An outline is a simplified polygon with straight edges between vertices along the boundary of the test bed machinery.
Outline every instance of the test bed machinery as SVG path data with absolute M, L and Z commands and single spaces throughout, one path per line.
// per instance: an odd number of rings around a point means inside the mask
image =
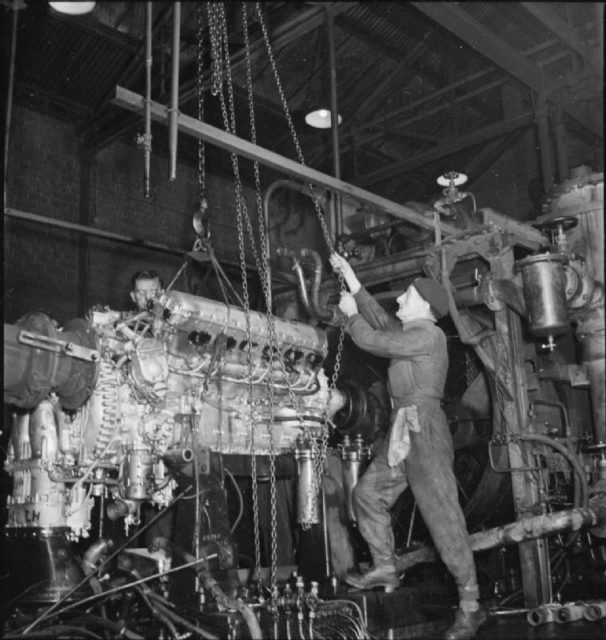
M 393 514 L 402 587 L 391 594 L 348 592 L 340 578 L 369 560 L 358 531 L 350 494 L 387 427 L 389 411 L 384 391 L 385 371 L 339 334 L 337 280 L 322 276 L 322 260 L 314 250 L 281 253 L 291 263 L 301 290 L 275 294 L 275 316 L 174 290 L 161 293 L 144 313 L 128 314 L 104 308 L 60 326 L 42 313 L 30 313 L 5 328 L 5 403 L 11 418 L 5 469 L 11 481 L 3 534 L 3 631 L 6 637 L 80 637 L 83 628 L 94 637 L 163 638 L 329 638 L 398 637 L 398 631 L 431 625 L 431 606 L 452 596 L 411 495 L 403 495 Z M 497 616 L 512 609 L 524 613 L 529 624 L 606 619 L 606 436 L 604 365 L 603 175 L 583 169 L 557 188 L 532 226 L 483 208 L 464 217 L 461 197 L 449 197 L 433 209 L 462 222 L 460 232 L 442 239 L 437 231 L 410 244 L 399 227 L 371 229 L 342 239 L 363 284 L 387 306 L 419 274 L 441 281 L 449 295 L 450 316 L 445 322 L 451 366 L 444 405 L 453 435 L 461 497 L 478 566 L 482 598 Z M 299 308 L 296 319 L 280 317 L 280 310 Z

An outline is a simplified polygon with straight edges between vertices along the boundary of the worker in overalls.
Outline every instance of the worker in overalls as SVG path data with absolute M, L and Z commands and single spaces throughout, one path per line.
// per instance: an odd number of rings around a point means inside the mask
M 459 595 L 459 604 L 454 623 L 444 636 L 446 640 L 465 640 L 473 637 L 487 616 L 478 601 L 479 595 L 475 564 L 464 517 L 460 506 L 453 467 L 454 451 L 451 434 L 441 404 L 448 366 L 447 341 L 444 333 L 435 322 L 448 313 L 448 296 L 440 283 L 428 278 L 417 278 L 397 300 L 399 306 L 394 318 L 363 288 L 348 261 L 334 252 L 330 258 L 332 268 L 343 276 L 350 292 L 342 292 L 339 307 L 347 318 L 345 327 L 356 345 L 374 355 L 389 358 L 389 391 L 393 406 L 392 421 L 388 435 L 354 489 L 354 500 L 359 530 L 369 547 L 374 566 L 364 574 L 348 574 L 344 580 L 357 589 L 371 589 L 375 587 L 395 588 L 400 584 L 394 557 L 395 546 L 389 510 L 409 485 L 441 559 L 455 579 Z

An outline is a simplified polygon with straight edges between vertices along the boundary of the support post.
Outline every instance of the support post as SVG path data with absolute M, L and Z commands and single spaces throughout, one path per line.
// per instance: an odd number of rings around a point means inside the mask
M 338 111 L 336 62 L 335 51 L 334 24 L 334 19 L 331 5 L 327 4 L 325 8 L 326 12 L 326 19 L 329 59 L 330 83 L 331 135 L 332 142 L 333 172 L 335 177 L 340 180 L 341 174 Z M 341 232 L 342 226 L 342 214 L 341 197 L 339 193 L 334 193 L 331 202 L 331 228 L 333 242 Z
M 566 144 L 566 134 L 563 119 L 563 111 L 560 107 L 556 107 L 554 115 L 554 133 L 556 157 L 559 183 L 564 182 L 568 177 L 568 160 Z
M 551 191 L 553 187 L 553 176 L 552 153 L 548 122 L 548 112 L 545 92 L 540 92 L 537 96 L 537 100 L 535 110 L 535 115 L 537 130 L 540 157 L 542 176 L 543 192 L 547 193 Z
M 499 402 L 503 418 L 510 433 L 523 435 L 526 429 L 529 403 L 527 373 L 525 362 L 525 344 L 522 339 L 521 318 L 506 306 L 502 311 L 495 311 L 495 325 L 498 337 L 497 349 L 499 366 L 506 368 L 505 374 L 509 379 L 512 399 L 500 398 Z M 533 608 L 551 601 L 551 579 L 547 543 L 543 537 L 520 543 L 518 548 L 522 575 L 522 583 L 525 606 Z M 508 446 L 509 460 L 512 471 L 512 487 L 514 507 L 518 519 L 525 519 L 533 516 L 540 499 L 536 482 L 529 471 L 515 471 L 528 466 L 521 443 L 512 441 Z M 514 266 L 513 247 L 510 247 L 491 260 L 491 273 L 496 278 L 512 279 Z

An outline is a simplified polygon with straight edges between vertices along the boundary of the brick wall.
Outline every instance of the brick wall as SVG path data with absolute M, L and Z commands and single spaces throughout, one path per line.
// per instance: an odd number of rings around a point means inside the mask
M 90 226 L 175 249 L 175 253 L 163 252 L 9 217 L 5 223 L 4 317 L 6 322 L 12 322 L 28 311 L 41 311 L 62 322 L 81 314 L 93 304 L 107 304 L 113 308 L 123 308 L 127 304 L 130 278 L 135 271 L 146 268 L 157 270 L 167 285 L 183 261 L 181 252 L 191 251 L 195 238 L 191 219 L 197 204 L 197 176 L 193 168 L 178 164 L 176 181 L 169 181 L 167 159 L 152 153 L 151 172 L 152 197 L 148 200 L 143 195 L 143 159 L 140 151 L 133 146 L 117 142 L 99 152 L 90 165 L 90 187 L 86 186 L 85 164 L 81 163 L 77 136 L 73 125 L 16 105 L 13 112 L 7 186 L 8 208 Z M 237 260 L 238 253 L 233 181 L 210 175 L 207 186 L 212 218 L 213 244 L 218 256 Z M 255 220 L 254 195 L 245 189 L 246 202 L 251 216 Z
M 6 196 L 8 207 L 73 222 L 78 222 L 80 182 L 77 139 L 71 127 L 30 110 L 15 107 L 13 112 L 10 142 Z M 56 318 L 66 319 L 74 316 L 76 309 L 75 295 L 78 277 L 77 263 L 73 248 L 77 246 L 77 234 L 45 225 L 8 218 L 5 222 L 4 235 L 4 287 L 5 321 L 11 322 L 28 311 L 42 311 Z

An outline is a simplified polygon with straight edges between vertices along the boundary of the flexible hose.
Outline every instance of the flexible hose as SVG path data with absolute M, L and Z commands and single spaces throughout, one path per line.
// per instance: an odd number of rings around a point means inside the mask
M 152 597 L 155 602 L 155 606 L 166 616 L 174 621 L 174 622 L 183 626 L 207 640 L 218 640 L 217 636 L 194 624 L 179 615 L 167 607 L 161 602 L 159 601 L 160 597 L 157 593 L 152 592 L 147 595 Z
M 262 633 L 257 619 L 252 609 L 235 599 L 227 595 L 222 589 L 207 567 L 202 565 L 197 571 L 202 586 L 207 589 L 219 604 L 228 608 L 237 610 L 242 616 L 248 627 L 251 636 L 251 640 L 262 640 Z M 158 548 L 168 549 L 180 556 L 184 561 L 189 562 L 195 560 L 194 556 L 186 551 L 181 547 L 163 537 L 156 537 L 153 542 L 154 546 Z
M 150 588 L 149 587 L 139 585 L 134 588 L 144 601 L 153 617 L 163 624 L 170 632 L 173 638 L 178 638 L 179 636 L 178 632 L 172 620 L 166 616 L 162 610 L 157 605 L 157 603 L 152 602 L 145 590 Z
M 553 448 L 566 458 L 573 468 L 577 475 L 580 483 L 581 507 L 587 507 L 588 501 L 588 483 L 585 472 L 576 455 L 559 442 L 548 436 L 537 434 L 525 434 L 516 437 L 520 440 L 535 442 L 547 445 Z

